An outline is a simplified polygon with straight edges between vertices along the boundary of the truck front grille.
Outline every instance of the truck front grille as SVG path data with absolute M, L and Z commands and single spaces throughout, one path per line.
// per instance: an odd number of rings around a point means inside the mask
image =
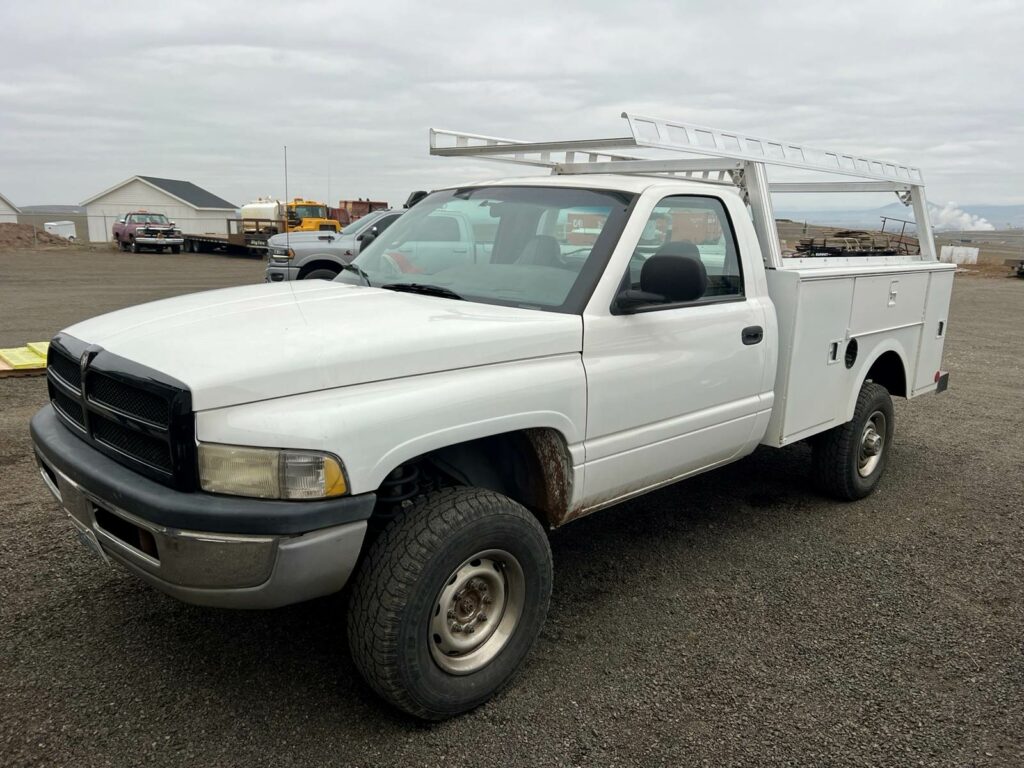
M 94 439 L 132 458 L 143 461 L 149 465 L 170 473 L 172 469 L 170 446 L 167 441 L 152 437 L 136 431 L 101 416 L 93 415 L 91 419 L 91 432 Z
M 72 420 L 78 427 L 84 427 L 84 421 L 82 408 L 79 402 L 58 390 L 51 393 L 53 404 L 61 414 Z
M 55 354 L 49 354 L 48 365 L 48 373 L 55 373 L 61 377 L 67 384 L 74 388 L 80 388 L 81 384 L 81 375 L 79 363 L 70 359 L 66 355 L 59 351 Z
M 104 374 L 96 372 L 90 375 L 88 381 L 88 395 L 90 400 L 127 416 L 141 419 L 160 427 L 167 427 L 170 422 L 169 402 L 165 398 L 140 389 L 127 387 L 122 383 Z
M 50 399 L 57 413 L 75 434 L 118 462 L 167 485 L 185 490 L 195 489 L 195 444 L 190 392 L 182 383 L 98 348 L 90 348 L 72 337 L 59 335 L 50 344 L 47 371 Z

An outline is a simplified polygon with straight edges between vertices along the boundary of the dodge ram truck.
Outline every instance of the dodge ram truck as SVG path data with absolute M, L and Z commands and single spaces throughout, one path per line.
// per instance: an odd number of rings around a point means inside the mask
M 179 253 L 184 242 L 181 231 L 176 228 L 174 222 L 169 221 L 165 214 L 142 211 L 132 211 L 113 224 L 112 231 L 113 239 L 120 249 L 139 253 L 143 248 L 159 251 L 168 249 L 173 253 Z
M 267 283 L 180 296 L 88 319 L 58 333 L 48 348 L 49 403 L 30 420 L 41 478 L 88 549 L 175 598 L 204 606 L 269 609 L 347 589 L 348 641 L 356 666 L 374 690 L 404 712 L 435 721 L 475 708 L 509 682 L 541 632 L 553 587 L 547 531 L 614 504 L 741 459 L 761 445 L 777 448 L 808 439 L 814 448 L 810 476 L 821 492 L 848 502 L 871 494 L 882 482 L 895 439 L 894 397 L 912 398 L 946 389 L 949 375 L 940 367 L 955 267 L 937 262 L 917 167 L 627 114 L 631 137 L 602 140 L 530 143 L 439 131 L 430 133 L 433 155 L 498 159 L 551 168 L 552 175 L 478 182 L 432 192 L 380 235 L 332 280 Z M 777 192 L 893 192 L 916 212 L 922 252 L 911 256 L 782 258 L 770 195 Z M 834 182 L 769 182 L 767 168 L 780 166 L 859 179 Z M 464 230 L 424 246 L 423 233 L 449 231 L 454 220 Z M 680 150 L 686 156 L 648 157 L 651 151 Z

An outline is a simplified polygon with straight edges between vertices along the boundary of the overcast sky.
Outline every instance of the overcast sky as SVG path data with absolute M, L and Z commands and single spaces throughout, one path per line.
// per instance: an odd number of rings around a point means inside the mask
M 958 2 L 739 2 L 527 2 L 501 3 L 281 2 L 177 2 L 79 3 L 2 0 L 0 15 L 0 191 L 17 204 L 74 204 L 134 174 L 188 179 L 240 205 L 263 193 L 283 197 L 282 145 L 288 144 L 291 194 L 323 199 L 330 199 L 368 197 L 400 203 L 411 190 L 509 174 L 509 166 L 428 157 L 427 128 L 436 126 L 531 140 L 623 135 L 623 109 L 893 159 L 922 166 L 933 203 L 1024 203 L 1024 5 L 1013 0 Z

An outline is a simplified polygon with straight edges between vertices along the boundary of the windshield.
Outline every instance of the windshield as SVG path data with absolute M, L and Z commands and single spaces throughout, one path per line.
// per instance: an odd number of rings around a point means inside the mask
M 132 214 L 129 219 L 129 223 L 144 224 L 167 224 L 170 222 L 164 214 L 150 214 Z
M 467 300 L 568 312 L 580 312 L 592 291 L 624 225 L 633 195 L 619 192 L 569 188 L 500 186 L 441 191 L 431 194 L 399 218 L 352 261 L 363 273 L 344 271 L 335 279 L 346 283 L 379 286 L 410 284 L 433 286 L 450 291 Z
M 303 219 L 308 218 L 326 218 L 326 210 L 325 206 L 306 205 L 293 206 L 294 217 Z
M 356 234 L 365 226 L 381 216 L 384 212 L 372 212 L 362 217 L 351 222 L 340 231 L 341 234 L 350 235 Z

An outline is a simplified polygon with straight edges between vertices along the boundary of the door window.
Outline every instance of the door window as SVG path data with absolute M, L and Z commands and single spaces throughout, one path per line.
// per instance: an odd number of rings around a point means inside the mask
M 650 257 L 656 255 L 684 256 L 697 260 L 707 273 L 707 287 L 702 297 L 691 303 L 700 304 L 740 298 L 744 296 L 744 283 L 734 231 L 724 206 L 718 198 L 695 196 L 671 196 L 661 200 L 652 212 L 645 225 L 630 262 L 628 280 L 630 289 L 641 290 L 643 267 Z
M 378 231 L 378 235 L 384 232 L 398 217 L 398 215 L 383 216 L 375 225 Z

